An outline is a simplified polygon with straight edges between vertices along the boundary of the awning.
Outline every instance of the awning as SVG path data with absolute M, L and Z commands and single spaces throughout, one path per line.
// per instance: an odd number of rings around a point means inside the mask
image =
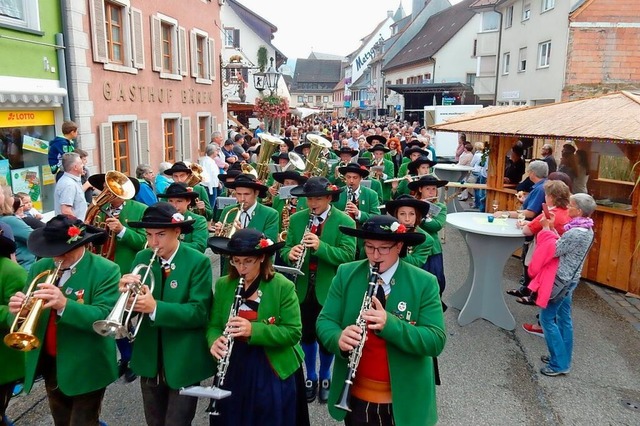
M 11 104 L 15 106 L 44 105 L 57 106 L 61 104 L 67 95 L 66 89 L 59 87 L 58 80 L 50 80 L 32 79 L 13 77 L 0 77 L 0 103 Z
M 254 108 L 254 104 L 250 103 L 231 102 L 227 102 L 227 110 L 231 112 L 253 112 Z
M 472 86 L 462 83 L 457 82 L 455 83 L 442 83 L 420 84 L 398 84 L 386 85 L 385 88 L 389 89 L 401 94 L 420 93 L 431 93 L 438 94 L 447 91 L 452 91 L 456 92 L 465 91 L 471 91 L 473 90 Z

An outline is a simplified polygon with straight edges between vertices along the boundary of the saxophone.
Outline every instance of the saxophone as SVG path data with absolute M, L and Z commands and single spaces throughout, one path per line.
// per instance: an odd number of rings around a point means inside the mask
M 231 208 L 225 215 L 222 221 L 222 227 L 220 231 L 215 236 L 221 237 L 230 238 L 234 235 L 236 231 L 235 222 L 240 220 L 240 217 L 244 207 L 244 203 L 240 203 L 238 206 Z M 234 210 L 238 210 L 233 220 L 229 223 L 226 222 L 229 216 Z
M 354 349 L 350 353 L 349 358 L 348 369 L 344 385 L 339 397 L 338 401 L 335 405 L 336 408 L 351 412 L 349 404 L 350 389 L 355 378 L 357 369 L 361 359 L 366 339 L 367 328 L 367 324 L 363 317 L 364 312 L 372 308 L 372 298 L 374 295 L 377 283 L 380 276 L 379 271 L 380 263 L 378 262 L 373 265 L 370 273 L 368 287 L 363 299 L 359 315 L 358 316 L 355 325 L 359 327 L 361 331 L 362 338 Z
M 290 201 L 291 200 L 287 199 L 283 208 L 281 215 L 281 229 L 284 229 L 278 235 L 278 242 L 286 241 L 287 236 L 288 232 L 287 230 L 289 226 L 290 211 L 289 207 L 290 205 Z
M 214 387 L 220 388 L 224 385 L 224 381 L 227 373 L 234 343 L 234 337 L 229 332 L 224 331 L 223 336 L 227 337 L 227 346 L 228 348 L 224 356 L 219 360 L 215 380 Z M 241 276 L 237 285 L 233 302 L 231 306 L 227 322 L 238 315 L 240 307 L 242 303 L 242 297 L 241 295 L 244 288 L 245 278 Z M 207 410 L 211 416 L 218 416 L 219 414 L 216 408 L 217 399 L 212 399 L 210 404 Z

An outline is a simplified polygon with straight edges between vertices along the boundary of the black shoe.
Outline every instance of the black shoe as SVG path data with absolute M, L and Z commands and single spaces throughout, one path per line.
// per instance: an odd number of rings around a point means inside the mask
M 541 357 L 541 361 L 546 364 L 549 364 L 550 360 L 550 356 L 548 355 L 542 355 Z
M 306 398 L 308 403 L 314 402 L 316 398 L 318 389 L 318 382 L 317 380 L 313 381 L 309 380 L 306 380 L 305 384 L 306 392 Z
M 329 393 L 331 381 L 329 379 L 325 379 L 321 381 L 321 387 L 319 391 L 319 402 L 321 403 L 325 403 L 328 401 L 329 397 Z
M 118 377 L 122 377 L 127 371 L 129 368 L 129 362 L 121 359 L 121 360 L 118 361 Z
M 125 382 L 130 383 L 136 380 L 137 379 L 137 375 L 129 368 L 127 368 L 124 374 L 124 378 Z

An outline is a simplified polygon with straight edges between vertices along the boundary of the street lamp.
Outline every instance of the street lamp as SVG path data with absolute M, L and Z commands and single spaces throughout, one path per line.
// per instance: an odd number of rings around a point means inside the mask
M 264 81 L 265 85 L 273 94 L 277 92 L 278 82 L 281 74 L 273 67 L 273 63 L 274 59 L 272 56 L 270 59 L 270 65 L 265 73 L 264 77 Z

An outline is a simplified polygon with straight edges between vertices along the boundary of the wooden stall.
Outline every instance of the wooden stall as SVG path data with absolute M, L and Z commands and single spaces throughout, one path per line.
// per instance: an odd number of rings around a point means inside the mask
M 538 158 L 543 145 L 547 143 L 555 147 L 554 154 L 559 165 L 561 146 L 568 142 L 586 153 L 588 168 L 587 190 L 596 200 L 598 206 L 594 215 L 596 239 L 583 271 L 583 278 L 627 292 L 640 294 L 640 219 L 638 215 L 640 204 L 640 187 L 636 189 L 640 175 L 640 95 L 624 91 L 582 100 L 562 102 L 533 107 L 492 107 L 458 117 L 433 128 L 439 131 L 465 132 L 469 141 L 488 141 L 490 147 L 487 186 L 487 203 L 489 209 L 493 200 L 498 200 L 501 209 L 508 208 L 514 211 L 519 205 L 515 197 L 515 190 L 503 184 L 503 176 L 509 150 L 517 140 L 526 140 L 530 145 L 528 160 Z

